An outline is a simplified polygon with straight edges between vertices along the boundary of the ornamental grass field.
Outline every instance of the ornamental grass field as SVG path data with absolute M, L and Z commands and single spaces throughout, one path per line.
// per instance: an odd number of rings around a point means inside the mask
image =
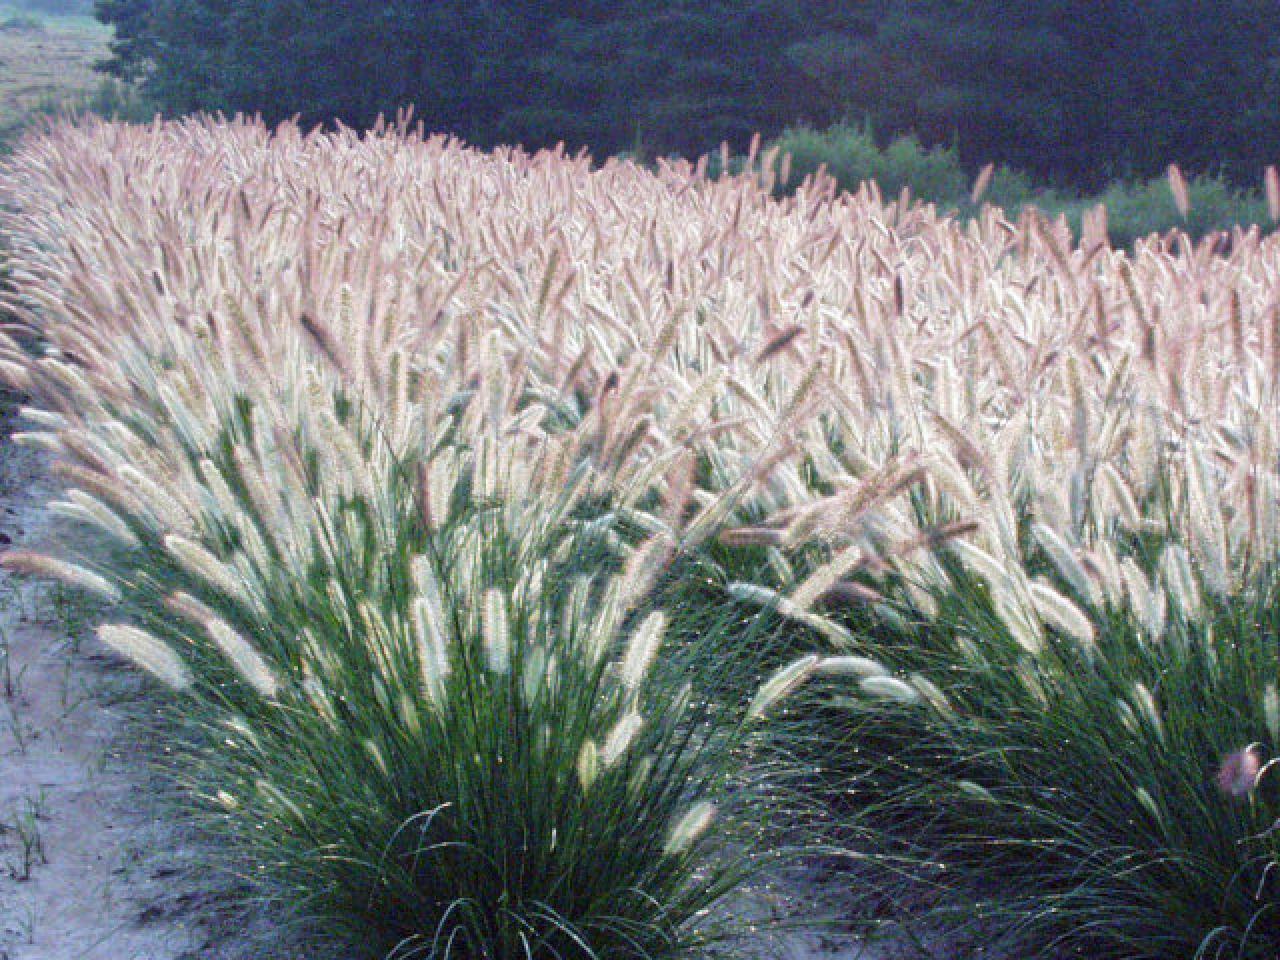
M 21 440 L 47 449 L 68 490 L 56 509 L 104 537 L 58 557 L 8 553 L 6 567 L 68 582 L 118 601 L 101 640 L 158 679 L 187 802 L 260 886 L 385 956 L 664 958 L 707 949 L 736 925 L 720 901 L 797 849 L 845 844 L 935 892 L 937 915 L 973 919 L 1013 956 L 1274 958 L 1280 938 L 1280 784 L 1270 761 L 1280 746 L 1280 241 L 1241 231 L 1193 246 L 1177 234 L 1114 250 L 1096 213 L 1079 238 L 1031 211 L 1012 224 L 994 207 L 962 225 L 926 207 L 812 180 L 783 200 L 753 175 L 710 180 L 694 167 L 477 150 L 387 127 L 365 137 L 192 120 L 141 127 L 90 122 L 26 141 L 0 174 L 13 284 L 0 372 L 32 398 Z

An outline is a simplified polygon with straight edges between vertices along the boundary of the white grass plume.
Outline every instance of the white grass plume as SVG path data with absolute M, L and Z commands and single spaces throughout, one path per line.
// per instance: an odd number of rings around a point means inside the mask
M 215 617 L 203 623 L 206 631 L 217 647 L 229 661 L 237 673 L 247 684 L 265 698 L 275 698 L 279 689 L 279 682 L 262 654 L 245 638 L 224 621 Z
M 710 827 L 717 815 L 717 807 L 709 801 L 701 801 L 688 809 L 673 825 L 664 846 L 664 852 L 669 856 L 677 856 L 686 852 Z
M 185 662 L 163 641 L 151 634 L 135 627 L 124 625 L 102 625 L 97 632 L 99 637 L 106 646 L 139 667 L 170 688 L 179 692 L 188 690 L 193 682 L 193 677 Z
M 12 550 L 0 555 L 0 567 L 16 572 L 32 576 L 56 580 L 66 585 L 90 592 L 113 602 L 118 601 L 121 595 L 117 586 L 102 576 L 78 565 L 27 550 Z

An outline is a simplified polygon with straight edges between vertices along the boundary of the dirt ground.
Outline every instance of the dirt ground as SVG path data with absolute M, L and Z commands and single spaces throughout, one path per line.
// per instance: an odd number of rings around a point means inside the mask
M 165 801 L 162 780 L 148 768 L 148 753 L 161 745 L 138 743 L 138 716 L 147 706 L 142 682 L 98 646 L 89 629 L 98 612 L 57 589 L 0 573 L 0 960 L 259 960 L 316 956 L 295 937 L 283 935 L 280 919 L 267 911 L 244 912 L 230 905 L 235 879 L 208 874 L 196 835 L 179 822 Z M 43 507 L 53 490 L 39 456 L 4 441 L 0 447 L 0 548 L 12 544 L 41 550 L 59 540 L 58 522 Z

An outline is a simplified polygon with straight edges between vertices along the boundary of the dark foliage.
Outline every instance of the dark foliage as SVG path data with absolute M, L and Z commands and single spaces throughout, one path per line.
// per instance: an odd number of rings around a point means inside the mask
M 826 37 L 834 53 L 827 85 L 839 87 L 841 76 L 852 76 L 857 87 L 848 90 L 849 102 L 865 110 L 885 129 L 913 129 L 928 142 L 954 141 L 969 164 L 995 160 L 1082 187 L 1094 188 L 1109 180 L 1157 175 L 1171 161 L 1196 172 L 1225 173 L 1240 182 L 1256 183 L 1264 166 L 1280 154 L 1279 100 L 1280 6 L 1248 0 L 1102 0 L 1084 5 L 1066 0 L 1015 2 L 929 0 L 890 3 L 872 38 Z
M 833 0 L 533 0 L 373 0 L 96 0 L 97 15 L 117 28 L 108 72 L 144 80 L 150 94 L 173 111 L 216 109 L 363 127 L 411 102 L 430 129 L 452 131 L 480 146 L 517 141 L 533 148 L 561 142 L 605 155 L 620 152 L 696 154 L 726 141 L 739 150 L 756 130 L 769 137 L 798 122 L 822 126 L 844 118 L 867 118 L 886 136 L 913 131 L 925 145 L 954 146 L 969 173 L 990 160 L 1005 163 L 1045 180 L 1093 190 L 1109 180 L 1159 176 L 1167 163 L 1253 185 L 1266 165 L 1280 157 L 1280 6 L 1243 0 L 1145 0 L 1093 3 L 1082 17 L 1079 4 L 1056 0 L 1017 3 L 883 0 L 844 4 Z
M 381 2 L 357 4 L 292 0 L 98 0 L 97 15 L 117 28 L 109 71 L 124 76 L 142 76 L 154 96 L 174 111 L 211 108 L 260 113 L 270 122 L 298 115 L 308 124 L 338 120 L 353 127 L 369 127 L 378 116 L 413 102 L 430 128 L 450 130 L 478 144 L 518 141 L 533 147 L 563 142 L 604 154 L 640 147 L 657 152 L 698 152 L 728 140 L 741 145 L 757 130 L 774 130 L 812 111 L 811 83 L 780 53 L 812 28 L 806 4 L 788 0 L 716 0 L 699 4 L 614 2 Z M 811 120 L 834 119 L 817 110 Z

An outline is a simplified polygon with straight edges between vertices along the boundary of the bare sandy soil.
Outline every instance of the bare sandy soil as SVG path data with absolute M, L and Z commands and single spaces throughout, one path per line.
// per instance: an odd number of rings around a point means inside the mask
M 198 840 L 165 805 L 161 781 L 148 767 L 148 752 L 159 745 L 138 743 L 138 715 L 146 706 L 142 682 L 103 651 L 92 636 L 84 603 L 51 587 L 0 574 L 0 652 L 0 697 L 0 960 L 243 960 L 302 956 L 300 943 L 280 935 L 276 919 L 261 912 L 249 916 L 229 906 L 233 879 L 202 872 Z M 58 523 L 43 508 L 52 490 L 38 457 L 5 443 L 0 451 L 0 543 L 40 549 L 58 541 Z

